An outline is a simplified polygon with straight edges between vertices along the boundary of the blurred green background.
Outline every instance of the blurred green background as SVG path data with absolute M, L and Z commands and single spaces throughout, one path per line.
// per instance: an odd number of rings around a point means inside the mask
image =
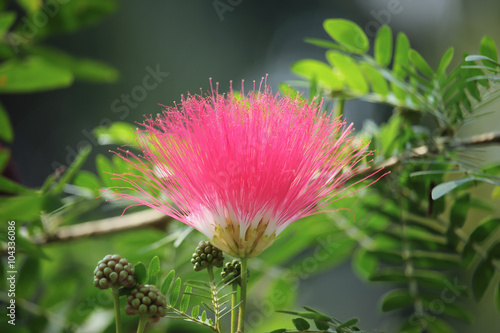
M 119 70 L 118 81 L 108 84 L 96 84 L 77 81 L 68 88 L 31 94 L 1 94 L 0 100 L 8 112 L 14 127 L 15 141 L 10 145 L 14 164 L 14 172 L 22 184 L 38 188 L 47 176 L 59 166 L 70 164 L 79 148 L 89 143 L 94 145 L 92 155 L 107 153 L 107 148 L 98 146 L 90 134 L 95 127 L 115 121 L 141 122 L 144 116 L 161 112 L 159 104 L 170 105 L 186 92 L 197 93 L 209 89 L 209 77 L 220 84 L 220 91 L 227 90 L 231 79 L 237 88 L 244 79 L 247 88 L 267 74 L 269 82 L 276 91 L 280 82 L 296 79 L 289 69 L 293 62 L 305 58 L 324 60 L 324 50 L 304 43 L 304 37 L 327 38 L 321 23 L 328 18 L 345 18 L 357 22 L 372 39 L 381 23 L 389 24 L 394 31 L 405 31 L 414 47 L 435 67 L 444 51 L 450 46 L 455 46 L 455 54 L 476 53 L 480 38 L 487 33 L 500 45 L 500 2 L 492 0 L 469 1 L 465 0 L 311 1 L 256 1 L 242 0 L 223 13 L 217 11 L 212 1 L 102 1 L 117 9 L 110 16 L 75 33 L 51 36 L 45 42 L 75 56 L 100 60 Z M 296 304 L 317 307 L 340 318 L 360 317 L 363 328 L 376 328 L 390 332 L 396 328 L 388 315 L 381 315 L 377 306 L 380 296 L 388 289 L 366 284 L 353 275 L 348 262 L 331 271 L 300 276 L 300 290 Z M 94 263 L 108 253 L 116 251 L 133 261 L 148 258 L 157 252 L 149 251 L 138 254 L 136 249 L 145 247 L 148 239 L 160 240 L 163 232 L 149 230 L 139 237 L 134 233 L 49 247 L 47 252 L 55 263 L 68 262 L 66 276 L 52 277 L 50 267 L 44 267 L 44 277 L 61 281 L 57 288 L 71 290 L 92 288 L 90 276 Z M 475 315 L 475 321 L 469 325 L 456 326 L 458 332 L 499 332 L 500 319 L 494 307 L 486 303 Z M 387 109 L 356 101 L 346 103 L 346 118 L 360 128 L 367 117 L 381 122 L 391 113 Z M 499 112 L 482 118 L 471 126 L 463 129 L 463 136 L 499 129 L 500 117 Z M 96 304 L 110 310 L 111 300 L 96 298 L 101 294 L 93 293 L 93 304 L 84 307 L 77 291 L 72 305 L 88 312 Z M 486 159 L 499 160 L 500 148 L 488 148 L 480 155 Z M 88 285 L 81 285 L 82 280 L 68 278 L 76 272 L 82 276 L 88 271 Z M 161 72 L 156 80 L 143 81 L 152 71 Z M 95 332 L 95 328 L 73 329 L 66 331 Z M 84 169 L 93 170 L 93 158 L 89 158 Z M 270 319 L 256 312 L 254 321 Z M 190 235 L 194 244 L 201 236 L 195 232 Z M 58 332 L 60 328 L 53 327 L 46 332 Z M 189 243 L 181 254 L 190 252 Z M 173 255 L 167 251 L 164 257 Z

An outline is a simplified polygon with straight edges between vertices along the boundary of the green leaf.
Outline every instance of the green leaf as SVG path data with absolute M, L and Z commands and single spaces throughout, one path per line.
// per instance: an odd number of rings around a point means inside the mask
M 434 76 L 433 70 L 432 69 L 425 60 L 416 50 L 412 49 L 409 52 L 409 57 L 413 64 L 421 73 L 430 78 Z
M 369 88 L 363 73 L 360 68 L 352 58 L 348 56 L 338 52 L 330 50 L 326 52 L 326 57 L 330 64 L 339 71 L 343 75 L 343 79 L 352 90 L 360 94 L 366 94 L 369 90 Z
M 196 305 L 195 308 L 194 306 L 191 312 L 191 316 L 194 318 L 197 318 L 199 315 L 200 305 Z
M 205 310 L 202 312 L 202 314 L 201 318 L 203 322 L 206 322 L 207 318 L 207 314 Z
M 180 295 L 181 285 L 182 283 L 181 278 L 177 278 L 171 291 L 169 297 L 169 303 L 171 306 L 175 306 L 178 300 Z
M 98 193 L 98 189 L 101 188 L 102 185 L 99 179 L 96 175 L 91 172 L 84 170 L 82 170 L 75 175 L 73 182 L 74 185 L 92 190 L 94 193 Z
M 373 92 L 382 96 L 385 97 L 389 94 L 389 86 L 386 79 L 384 77 L 379 71 L 372 66 L 366 63 L 361 63 L 360 65 L 365 74 L 369 81 Z
M 488 260 L 496 260 L 500 259 L 500 242 L 497 242 L 496 244 L 491 247 L 488 251 Z
M 73 76 L 70 71 L 38 57 L 30 56 L 23 60 L 17 59 L 11 59 L 4 62 L 0 65 L 0 93 L 25 93 L 43 91 L 67 87 L 73 82 Z
M 36 194 L 36 191 L 27 187 L 3 176 L 0 176 L 0 192 L 2 192 L 12 194 Z
M 470 193 L 465 193 L 454 200 L 450 212 L 450 225 L 454 228 L 460 228 L 465 224 L 466 218 L 470 205 L 469 206 L 470 200 Z
M 301 318 L 295 318 L 291 320 L 298 331 L 303 332 L 307 331 L 310 327 L 310 325 L 305 319 Z
M 66 172 L 62 176 L 55 186 L 49 191 L 56 194 L 60 193 L 64 190 L 64 186 L 72 180 L 76 174 L 81 168 L 88 157 L 92 149 L 89 144 L 82 149 L 78 153 L 78 154 L 73 162 Z
M 374 274 L 377 269 L 378 265 L 378 261 L 376 257 L 365 250 L 360 248 L 355 253 L 353 257 L 352 263 L 354 271 L 360 276 L 366 280 L 369 280 L 370 276 Z
M 358 323 L 359 321 L 359 319 L 357 318 L 352 318 L 350 319 L 338 326 L 337 325 L 337 329 L 342 328 L 346 328 L 354 325 Z
M 327 330 L 330 328 L 326 321 L 321 321 L 316 319 L 315 318 L 314 323 L 318 330 L 326 331 Z
M 95 161 L 96 165 L 97 173 L 101 178 L 103 182 L 106 187 L 110 187 L 114 186 L 114 182 L 111 178 L 113 177 L 112 173 L 116 173 L 111 162 L 107 157 L 99 153 L 96 157 Z
M 40 9 L 42 5 L 42 0 L 16 0 L 19 5 L 28 13 L 31 14 L 39 10 L 41 10 Z
M 94 134 L 98 141 L 102 145 L 112 144 L 129 145 L 136 143 L 137 134 L 130 124 L 123 122 L 114 122 L 108 127 L 98 127 L 94 129 Z
M 369 48 L 369 42 L 367 37 L 363 30 L 355 23 L 351 21 L 343 19 L 328 19 L 324 21 L 323 27 L 328 34 L 348 51 L 357 54 L 362 54 L 367 52 Z
M 477 267 L 473 275 L 472 284 L 472 288 L 476 301 L 479 301 L 484 295 L 493 277 L 495 272 L 495 268 L 491 261 L 482 261 Z
M 342 46 L 341 46 L 338 44 L 333 42 L 315 38 L 306 38 L 303 40 L 307 43 L 320 47 L 330 49 L 343 50 Z
M 170 289 L 172 283 L 175 277 L 175 270 L 171 270 L 167 276 L 164 280 L 161 286 L 161 290 L 160 288 L 162 294 L 167 295 Z
M 147 276 L 148 274 L 145 266 L 143 263 L 139 262 L 134 267 L 134 272 L 138 284 L 146 284 L 147 282 Z
M 454 329 L 450 327 L 447 323 L 440 319 L 435 317 L 436 316 L 431 316 L 433 317 L 429 317 L 427 321 L 426 319 L 427 327 L 427 332 L 430 333 L 455 333 Z
M 434 200 L 436 200 L 453 190 L 459 186 L 464 184 L 475 180 L 475 178 L 473 177 L 466 177 L 468 178 L 459 179 L 446 182 L 438 185 L 432 189 L 432 193 L 431 193 L 433 201 Z
M 500 225 L 500 218 L 488 217 L 480 222 L 478 227 L 472 232 L 466 244 L 478 243 L 478 244 L 483 242 L 497 230 Z
M 57 49 L 43 46 L 33 46 L 28 49 L 28 52 L 33 55 L 40 57 L 49 62 L 62 68 L 66 69 L 72 73 L 75 79 L 88 82 L 101 83 L 108 83 L 115 82 L 118 78 L 119 74 L 116 69 L 104 63 L 95 60 L 83 58 L 76 58 Z
M 436 71 L 436 73 L 443 75 L 446 73 L 446 69 L 447 69 L 453 57 L 454 52 L 454 48 L 452 47 L 450 47 L 444 54 L 440 61 L 440 62 Z
M 16 18 L 16 13 L 12 12 L 1 12 L 0 15 L 0 39 L 3 39 L 6 34 L 14 22 Z
M 443 314 L 456 318 L 457 318 L 467 323 L 472 323 L 473 319 L 472 315 L 465 309 L 461 306 L 454 303 L 446 303 L 445 308 L 444 306 Z
M 24 262 L 20 270 L 19 274 L 19 278 L 16 284 L 16 297 L 28 299 L 31 298 L 37 287 L 40 276 L 40 259 L 32 256 L 28 256 Z
M 393 75 L 398 79 L 403 80 L 407 75 L 407 69 L 409 66 L 409 54 L 410 44 L 406 34 L 399 32 L 396 41 L 396 46 L 394 54 L 393 69 Z M 405 101 L 406 97 L 406 92 L 394 82 L 391 82 L 391 86 L 394 94 L 399 101 Z
M 12 142 L 14 137 L 13 132 L 8 114 L 4 108 L 2 104 L 0 104 L 0 140 L 2 140 L 8 143 Z
M 179 308 L 181 312 L 186 312 L 189 306 L 190 298 L 190 294 L 192 291 L 192 287 L 188 286 L 187 286 L 183 295 L 181 299 L 180 306 Z
M 35 194 L 20 195 L 11 197 L 0 197 L 0 218 L 4 220 L 14 220 L 30 222 L 40 219 L 40 213 L 42 209 L 44 200 L 44 196 L 37 193 Z
M 9 162 L 11 154 L 10 155 L 10 150 L 6 148 L 0 148 L 0 174 L 5 169 Z
M 392 36 L 392 32 L 389 26 L 383 25 L 378 31 L 375 39 L 374 50 L 374 55 L 375 59 L 379 65 L 383 67 L 387 67 L 390 63 L 392 58 L 392 49 L 393 43 Z
M 488 57 L 480 55 L 470 55 L 465 58 L 465 61 L 473 61 L 480 60 L 484 62 L 485 61 L 490 62 L 494 64 L 499 65 L 496 61 Z
M 270 332 L 271 333 L 286 333 L 287 331 L 287 329 L 277 329 Z M 328 325 L 327 330 L 329 327 Z
M 291 67 L 291 71 L 300 76 L 309 80 L 315 79 L 318 83 L 331 89 L 335 91 L 341 90 L 343 85 L 340 79 L 330 66 L 323 62 L 311 59 L 305 59 L 295 62 Z
M 151 261 L 148 268 L 148 284 L 152 285 L 156 285 L 156 281 L 157 281 L 160 270 L 160 261 L 158 256 L 155 256 Z
M 411 296 L 407 290 L 397 289 L 398 290 L 393 290 L 387 293 L 382 297 L 381 304 L 381 311 L 386 312 L 396 310 L 404 308 L 413 304 L 413 300 Z
M 481 39 L 480 50 L 480 54 L 489 58 L 493 60 L 493 62 L 497 62 L 498 60 L 497 49 L 494 40 L 489 36 L 484 36 L 482 40 Z M 482 61 L 483 65 L 484 65 L 488 67 L 495 68 L 496 66 L 495 64 L 489 61 Z

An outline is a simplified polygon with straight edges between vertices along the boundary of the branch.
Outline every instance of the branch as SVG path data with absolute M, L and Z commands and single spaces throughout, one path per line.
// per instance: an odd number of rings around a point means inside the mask
M 449 143 L 448 147 L 452 148 L 465 147 L 471 147 L 492 144 L 500 144 L 500 132 L 490 132 L 473 136 L 468 138 L 456 139 Z M 399 156 L 393 156 L 375 165 L 373 169 L 377 170 L 382 168 L 390 170 L 399 165 L 404 159 L 419 157 L 423 156 L 429 152 L 429 148 L 426 146 L 421 146 L 413 149 L 410 153 L 406 153 Z M 358 177 L 366 177 L 373 173 L 372 168 L 370 168 L 358 175 Z M 446 140 L 439 140 L 438 144 L 444 144 Z
M 160 227 L 170 222 L 172 218 L 162 213 L 152 209 L 142 211 L 122 216 L 108 218 L 67 226 L 63 226 L 58 228 L 55 234 L 35 240 L 37 244 L 44 244 L 54 242 L 58 242 L 69 241 L 74 239 L 87 238 L 93 236 L 97 236 L 147 227 L 155 226 Z

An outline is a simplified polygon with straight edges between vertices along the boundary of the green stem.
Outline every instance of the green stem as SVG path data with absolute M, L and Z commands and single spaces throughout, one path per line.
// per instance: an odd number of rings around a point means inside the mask
M 335 104 L 334 113 L 334 118 L 336 119 L 343 115 L 345 100 L 343 97 L 338 97 L 336 100 Z
M 247 258 L 240 258 L 241 260 L 241 288 L 240 297 L 241 303 L 239 308 L 238 329 L 241 333 L 244 333 L 244 324 L 246 307 L 247 289 Z
M 232 286 L 232 291 L 233 291 L 231 303 L 231 309 L 232 307 L 231 314 L 231 333 L 235 333 L 237 328 L 237 310 L 235 307 L 237 303 L 237 297 L 238 283 L 233 281 Z
M 119 290 L 117 287 L 113 287 L 112 290 L 114 305 L 115 315 L 116 333 L 121 333 L 123 332 L 122 328 L 121 317 L 120 305 L 119 300 Z
M 138 327 L 137 332 L 138 333 L 143 333 L 145 329 L 146 325 L 148 321 L 148 315 L 141 315 L 140 318 Z
M 212 283 L 213 284 L 215 280 L 213 269 L 213 268 L 212 264 L 208 264 L 207 266 L 207 270 L 209 277 L 210 283 Z
M 212 291 L 212 302 L 214 307 L 215 313 L 216 329 L 217 327 L 218 332 L 222 333 L 222 328 L 220 315 L 219 310 L 219 306 L 218 301 L 219 303 L 217 292 L 215 285 L 215 279 L 213 271 L 213 266 L 210 264 L 208 264 L 207 268 L 208 276 L 209 274 L 210 283 Z

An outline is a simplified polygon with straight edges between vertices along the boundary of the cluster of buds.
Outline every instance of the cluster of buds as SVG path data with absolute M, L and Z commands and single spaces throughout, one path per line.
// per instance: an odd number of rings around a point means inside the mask
M 224 258 L 223 256 L 223 252 L 209 242 L 201 241 L 197 247 L 195 252 L 191 260 L 194 266 L 194 271 L 200 271 L 206 268 L 209 264 L 219 268 L 222 267 Z
M 153 285 L 141 284 L 132 290 L 127 299 L 127 304 L 125 309 L 126 315 L 149 315 L 148 321 L 157 322 L 162 317 L 166 315 L 166 298 L 157 287 Z
M 102 290 L 114 287 L 124 287 L 131 288 L 136 285 L 136 281 L 133 268 L 126 258 L 122 258 L 116 254 L 114 255 L 106 255 L 103 259 L 99 261 L 97 266 L 94 271 L 94 286 Z
M 232 262 L 228 262 L 225 264 L 223 269 L 221 273 L 221 277 L 224 279 L 228 279 L 228 281 L 232 281 L 241 284 L 241 266 L 240 262 L 236 259 L 235 258 Z

